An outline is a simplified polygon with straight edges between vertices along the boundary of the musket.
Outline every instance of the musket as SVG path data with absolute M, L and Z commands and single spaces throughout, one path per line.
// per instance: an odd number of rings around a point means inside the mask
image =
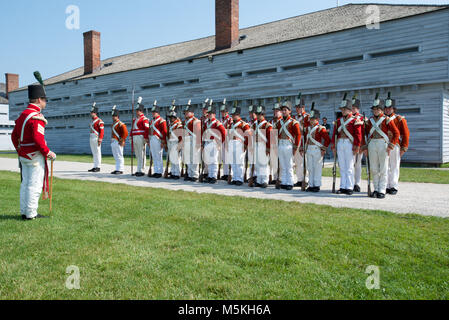
M 130 132 L 131 138 L 131 173 L 132 177 L 134 175 L 133 171 L 133 167 L 134 149 L 134 141 L 133 136 L 134 120 L 135 122 L 134 115 L 134 107 L 135 91 L 135 87 L 133 84 L 132 97 L 132 114 L 131 119 L 132 117 L 131 130 L 131 134 Z
M 305 117 L 304 115 L 303 124 L 303 169 L 303 179 L 301 187 L 301 191 L 306 191 L 306 176 L 307 172 L 306 155 L 307 148 L 306 133 L 305 121 Z M 312 102 L 311 111 L 311 112 L 314 110 L 315 106 L 315 102 Z

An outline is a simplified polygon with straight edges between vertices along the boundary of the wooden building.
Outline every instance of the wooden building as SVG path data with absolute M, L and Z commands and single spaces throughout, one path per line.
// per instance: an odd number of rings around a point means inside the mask
M 136 96 L 142 96 L 148 108 L 156 98 L 161 106 L 169 106 L 173 99 L 184 106 L 190 98 L 199 109 L 206 97 L 218 102 L 226 98 L 231 104 L 235 99 L 245 108 L 252 99 L 261 99 L 267 107 L 272 107 L 277 96 L 294 98 L 300 90 L 305 96 L 308 109 L 314 100 L 318 109 L 332 122 L 335 118 L 335 112 L 344 93 L 358 93 L 362 101 L 362 110 L 368 114 L 376 91 L 385 98 L 389 90 L 397 101 L 398 112 L 406 117 L 411 131 L 411 145 L 403 160 L 409 162 L 441 163 L 449 161 L 449 6 L 419 5 L 352 4 L 238 30 L 238 0 L 216 0 L 216 36 L 208 37 L 100 60 L 100 32 L 92 31 L 84 33 L 85 66 L 45 80 L 47 93 L 50 98 L 45 114 L 49 122 L 46 135 L 50 146 L 56 153 L 89 153 L 89 113 L 91 104 L 95 101 L 106 124 L 106 137 L 110 137 L 111 107 L 116 104 L 122 112 L 122 120 L 131 124 L 131 96 L 134 87 Z M 9 90 L 10 116 L 14 120 L 27 105 L 27 91 L 24 87 Z M 375 13 L 379 13 L 379 26 L 375 29 L 370 23 Z M 104 143 L 102 153 L 110 153 L 109 143 Z

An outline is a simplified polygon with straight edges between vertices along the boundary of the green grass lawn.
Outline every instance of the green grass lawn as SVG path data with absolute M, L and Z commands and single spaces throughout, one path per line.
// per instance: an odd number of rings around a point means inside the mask
M 211 195 L 92 182 L 54 179 L 54 218 L 23 222 L 18 217 L 19 193 L 19 177 L 18 173 L 0 172 L 0 190 L 2 195 L 0 219 L 0 299 L 272 299 L 449 299 L 448 219 L 395 214 L 378 211 L 342 209 L 314 205 Z M 81 290 L 65 289 L 66 268 L 72 265 L 80 267 Z M 369 290 L 364 286 L 368 275 L 364 272 L 369 264 L 380 267 L 380 290 Z M 48 201 L 41 202 L 40 214 L 48 214 Z

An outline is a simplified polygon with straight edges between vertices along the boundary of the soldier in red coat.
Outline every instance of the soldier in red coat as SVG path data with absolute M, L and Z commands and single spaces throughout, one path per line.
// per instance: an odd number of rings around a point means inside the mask
M 245 154 L 247 149 L 248 143 L 248 135 L 250 130 L 250 126 L 245 122 L 241 119 L 241 108 L 237 106 L 232 108 L 231 114 L 233 119 L 233 123 L 228 131 L 228 142 L 227 157 L 226 162 L 231 163 L 232 173 L 232 184 L 234 185 L 241 186 L 244 181 L 244 170 Z
M 208 169 L 208 177 L 205 181 L 211 184 L 215 184 L 217 181 L 218 170 L 219 160 L 219 154 L 223 145 L 223 141 L 225 141 L 226 133 L 225 127 L 223 125 L 220 121 L 216 119 L 216 115 L 215 106 L 212 105 L 207 108 L 208 118 L 205 130 L 203 134 L 202 140 L 204 144 L 204 161 L 207 165 Z
M 154 105 L 151 110 L 153 119 L 150 123 L 150 150 L 152 157 L 154 165 L 154 172 L 152 176 L 154 178 L 161 178 L 164 170 L 163 165 L 163 150 L 167 148 L 166 144 L 167 134 L 167 124 L 165 119 L 160 116 L 160 109 L 158 105 Z
M 307 129 L 307 135 L 305 139 L 305 150 L 301 147 L 301 157 L 305 151 L 306 153 L 306 158 L 307 168 L 309 175 L 309 188 L 305 191 L 310 192 L 319 192 L 321 186 L 323 162 L 324 156 L 330 144 L 330 138 L 325 127 L 319 124 L 320 116 L 320 112 L 317 110 L 312 110 L 310 116 L 309 126 Z
M 389 121 L 389 117 L 384 115 L 384 110 L 385 102 L 381 99 L 376 99 L 373 104 L 372 109 L 373 115 L 366 124 L 365 127 L 364 137 L 367 136 L 368 141 L 363 140 L 364 142 L 363 149 L 365 153 L 368 153 L 370 164 L 371 174 L 373 179 L 374 191 L 370 196 L 380 199 L 385 198 L 387 183 L 388 161 L 390 153 L 398 142 L 399 140 L 399 131 L 393 121 Z M 388 136 L 390 132 L 392 136 Z
M 145 174 L 146 146 L 149 141 L 149 120 L 145 117 L 144 112 L 145 108 L 143 104 L 139 104 L 136 110 L 136 114 L 137 118 L 134 118 L 131 132 L 131 136 L 133 140 L 134 147 L 134 151 L 136 156 L 137 164 L 137 168 L 135 176 L 140 177 L 144 176 Z
M 254 135 L 255 147 L 255 152 L 253 161 L 255 166 L 255 171 L 256 187 L 265 188 L 268 186 L 269 178 L 269 163 L 271 140 L 271 135 L 273 127 L 265 118 L 266 108 L 260 105 L 256 107 L 255 111 L 257 115 L 257 121 L 253 123 L 252 127 Z
M 352 111 L 352 101 L 344 99 L 342 102 L 340 109 L 344 117 L 338 118 L 334 126 L 332 141 L 332 149 L 334 153 L 334 157 L 338 155 L 338 160 L 341 178 L 340 181 L 340 188 L 337 192 L 337 194 L 343 194 L 352 195 L 354 191 L 354 165 L 355 155 L 359 153 L 362 140 L 362 130 L 361 128 L 363 123 L 353 116 Z
M 55 160 L 57 155 L 50 151 L 45 140 L 45 128 L 47 121 L 41 113 L 42 110 L 46 108 L 47 102 L 46 94 L 42 85 L 32 85 L 28 87 L 29 105 L 21 114 L 17 120 L 11 136 L 12 142 L 18 154 L 21 171 L 22 181 L 20 191 L 20 209 L 23 220 L 32 220 L 38 218 L 46 218 L 37 213 L 39 198 L 43 190 L 45 200 L 48 196 L 48 169 L 46 159 Z
M 305 110 L 305 102 L 303 98 L 298 97 L 296 100 L 296 110 L 297 114 L 295 118 L 298 122 L 300 127 L 301 135 L 301 145 L 304 145 L 304 141 L 306 134 L 305 130 L 309 126 L 310 116 Z M 296 167 L 296 171 L 297 181 L 294 187 L 301 187 L 304 179 L 307 186 L 307 177 L 308 176 L 304 177 L 304 158 L 297 153 L 294 160 Z
M 281 189 L 292 190 L 294 185 L 293 178 L 294 174 L 293 169 L 294 155 L 299 152 L 301 137 L 299 122 L 294 119 L 291 115 L 291 109 L 292 105 L 290 101 L 284 101 L 281 107 L 283 118 L 279 121 L 277 126 L 279 142 L 278 153 L 280 168 L 280 173 Z
M 94 161 L 94 165 L 92 169 L 88 170 L 90 172 L 99 172 L 100 170 L 102 157 L 101 152 L 101 147 L 102 141 L 104 137 L 104 123 L 98 116 L 98 109 L 95 102 L 92 107 L 91 112 L 92 121 L 90 125 L 90 145 Z

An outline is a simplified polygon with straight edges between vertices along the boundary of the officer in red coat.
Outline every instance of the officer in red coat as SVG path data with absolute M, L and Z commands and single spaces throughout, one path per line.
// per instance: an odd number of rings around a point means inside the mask
M 19 156 L 22 180 L 20 192 L 20 209 L 23 220 L 32 220 L 46 217 L 37 213 L 39 198 L 43 190 L 44 191 L 43 198 L 48 198 L 48 169 L 46 159 L 55 160 L 57 155 L 50 151 L 45 140 L 45 128 L 47 121 L 41 113 L 47 104 L 46 94 L 42 85 L 32 85 L 28 87 L 29 105 L 21 114 L 17 120 L 11 136 L 12 142 Z

